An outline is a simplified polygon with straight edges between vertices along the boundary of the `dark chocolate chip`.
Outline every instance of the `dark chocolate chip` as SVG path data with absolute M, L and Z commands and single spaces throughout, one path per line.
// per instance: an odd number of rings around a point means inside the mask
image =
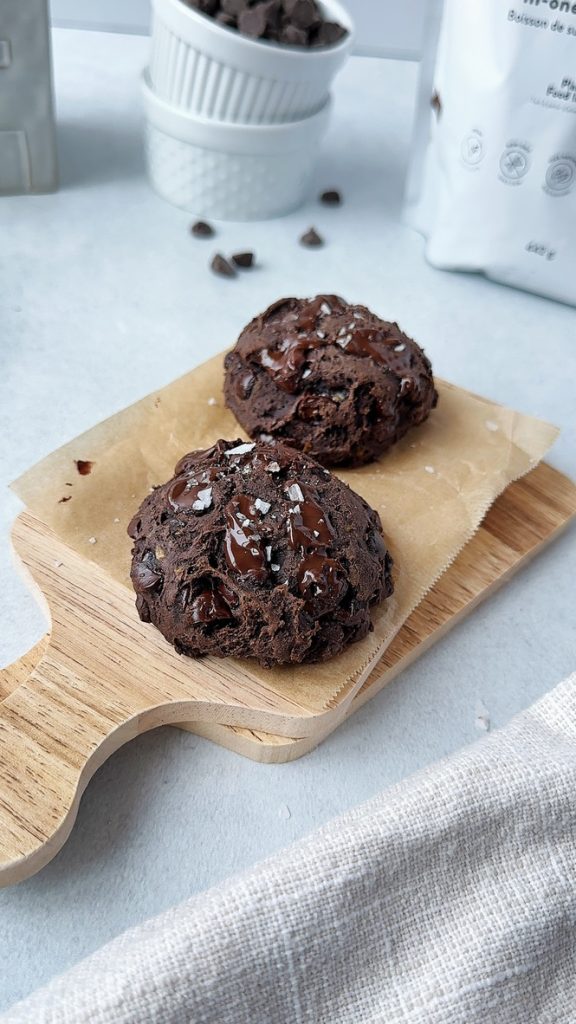
M 263 5 L 254 7 L 243 10 L 238 17 L 238 28 L 241 33 L 252 38 L 261 38 L 266 35 L 267 25 L 267 15 Z
M 345 28 L 339 24 L 334 22 L 322 22 L 315 31 L 311 40 L 311 44 L 317 46 L 329 46 L 334 45 L 342 39 L 348 34 Z
M 341 205 L 342 201 L 342 197 L 340 192 L 336 190 L 327 190 L 322 192 L 320 196 L 320 200 L 323 204 L 331 206 L 336 206 Z
M 300 237 L 300 244 L 306 247 L 321 247 L 324 243 L 323 239 L 313 227 L 312 227 Z
M 158 583 L 162 581 L 162 575 L 151 566 L 148 561 L 135 562 L 132 567 L 131 576 L 134 589 L 137 594 L 154 589 Z
M 183 0 L 187 5 L 201 12 L 202 13 L 210 16 L 214 16 L 219 6 L 219 0 Z
M 233 263 L 240 268 L 250 268 L 254 266 L 255 256 L 252 251 L 247 251 L 233 254 L 231 258 Z
M 236 272 L 233 266 L 220 254 L 216 254 L 212 260 L 210 266 L 214 273 L 222 276 L 231 277 L 236 277 Z
M 266 0 L 262 6 L 266 13 L 267 30 L 267 38 L 270 38 L 271 33 L 276 33 L 280 30 L 282 23 L 282 5 L 281 0 Z
M 203 238 L 209 238 L 214 236 L 215 232 L 213 227 L 209 223 L 202 221 L 197 221 L 191 226 L 190 231 L 194 237 Z
M 247 0 L 220 0 L 220 5 L 222 13 L 237 18 L 248 6 Z
M 321 14 L 314 0 L 284 0 L 283 4 L 284 10 L 292 25 L 301 29 L 309 29 L 313 26 L 321 22 Z
M 308 33 L 303 29 L 289 23 L 282 28 L 280 35 L 280 41 L 288 45 L 303 46 L 308 46 Z
M 75 460 L 76 467 L 79 474 L 83 476 L 89 475 L 91 473 L 93 466 L 93 462 L 86 460 Z

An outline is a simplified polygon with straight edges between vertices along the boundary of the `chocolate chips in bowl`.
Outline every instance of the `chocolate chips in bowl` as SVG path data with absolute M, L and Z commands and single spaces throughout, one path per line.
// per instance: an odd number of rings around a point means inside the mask
M 133 540 L 131 575 L 140 619 L 154 624 L 179 653 L 196 657 L 204 655 L 254 657 L 264 666 L 319 661 L 332 657 L 371 631 L 371 609 L 392 594 L 391 562 L 378 515 L 359 495 L 308 456 L 282 445 L 220 440 L 209 449 L 190 453 L 178 462 L 173 478 L 147 495 L 127 530 Z
M 326 17 L 321 5 L 314 0 L 181 0 L 188 6 L 212 18 L 220 24 L 250 38 L 267 40 L 285 45 L 307 48 L 333 46 L 347 36 L 348 30 L 338 22 Z

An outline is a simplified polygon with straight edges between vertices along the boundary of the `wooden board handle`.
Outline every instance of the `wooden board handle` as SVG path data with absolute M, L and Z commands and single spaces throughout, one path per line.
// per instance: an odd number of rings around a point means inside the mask
M 34 667 L 31 653 L 9 669 L 0 704 L 0 886 L 25 878 L 47 863 L 63 845 L 74 823 L 81 794 L 97 768 L 126 741 L 153 727 L 193 722 L 263 728 L 290 736 L 292 723 L 314 723 L 342 715 L 341 709 L 329 709 L 323 715 L 305 714 L 287 692 L 270 702 L 270 691 L 256 681 L 237 676 L 233 687 L 222 666 L 213 661 L 209 672 L 206 660 L 176 658 L 170 645 L 158 640 L 158 633 L 137 618 L 133 595 L 99 568 L 66 547 L 40 523 L 23 513 L 17 520 L 13 535 L 16 549 L 49 616 L 52 632 L 39 661 Z

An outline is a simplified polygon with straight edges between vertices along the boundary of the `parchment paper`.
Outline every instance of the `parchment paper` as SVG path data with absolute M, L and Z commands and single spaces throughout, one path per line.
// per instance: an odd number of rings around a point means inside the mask
M 237 663 L 243 671 L 281 692 L 289 689 L 294 697 L 317 708 L 332 706 L 343 689 L 353 692 L 419 601 L 474 534 L 488 508 L 509 483 L 536 466 L 558 434 L 555 427 L 487 401 L 451 385 L 439 381 L 440 403 L 425 425 L 414 430 L 379 462 L 338 474 L 379 511 L 395 562 L 395 597 L 373 614 L 374 632 L 336 658 L 321 665 L 265 669 L 250 660 Z M 218 438 L 246 437 L 230 412 L 225 408 L 222 396 L 223 356 L 218 356 L 176 381 L 93 428 L 43 460 L 12 484 L 17 495 L 72 548 L 96 563 L 129 588 L 130 542 L 125 527 L 150 487 L 171 477 L 174 465 L 185 452 L 210 445 Z M 92 461 L 92 472 L 80 476 L 75 460 Z M 158 643 L 166 643 L 158 632 Z

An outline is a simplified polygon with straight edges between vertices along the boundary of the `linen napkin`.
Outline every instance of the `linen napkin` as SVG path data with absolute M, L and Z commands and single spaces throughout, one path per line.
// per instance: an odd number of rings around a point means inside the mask
M 248 872 L 128 932 L 4 1015 L 4 1024 L 146 1024 L 396 1024 L 568 1024 L 576 1019 L 576 673 L 498 732 L 410 778 Z

